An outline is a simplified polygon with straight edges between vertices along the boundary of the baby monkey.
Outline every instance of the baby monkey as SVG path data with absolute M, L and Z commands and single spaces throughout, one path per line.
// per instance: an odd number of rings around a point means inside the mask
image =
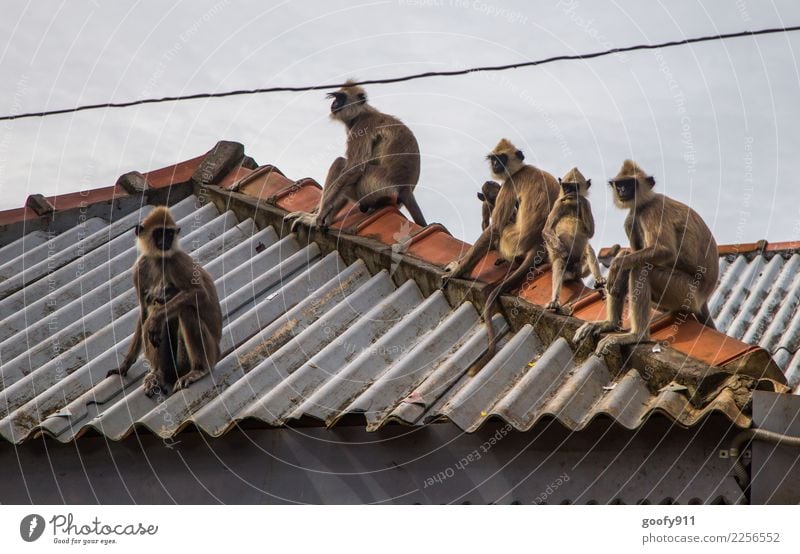
M 489 226 L 492 212 L 494 209 L 497 197 L 501 187 L 497 182 L 489 180 L 485 182 L 482 187 L 480 192 L 477 193 L 477 197 L 482 203 L 482 222 L 481 227 L 483 231 Z
M 594 222 L 590 204 L 587 195 L 592 181 L 586 179 L 577 168 L 572 168 L 559 181 L 559 196 L 549 214 L 542 233 L 552 267 L 552 292 L 551 301 L 545 306 L 546 310 L 561 312 L 561 306 L 559 301 L 561 289 L 565 280 L 581 279 L 591 273 L 595 280 L 595 287 L 599 288 L 605 285 L 595 253 L 588 240 L 594 236 Z

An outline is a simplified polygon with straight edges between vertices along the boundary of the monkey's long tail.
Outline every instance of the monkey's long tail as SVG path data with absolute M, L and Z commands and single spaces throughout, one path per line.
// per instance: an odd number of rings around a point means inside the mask
M 712 329 L 716 330 L 716 326 L 710 313 L 710 310 L 706 301 L 701 308 L 699 313 L 697 314 L 697 318 L 699 322 Z
M 479 372 L 487 363 L 493 359 L 497 349 L 497 336 L 492 321 L 492 313 L 494 305 L 502 293 L 515 287 L 522 283 L 528 272 L 536 268 L 535 261 L 537 253 L 529 252 L 519 267 L 504 278 L 492 291 L 487 299 L 484 307 L 482 316 L 487 327 L 488 343 L 487 349 L 483 356 L 469 368 L 468 375 L 473 376 Z

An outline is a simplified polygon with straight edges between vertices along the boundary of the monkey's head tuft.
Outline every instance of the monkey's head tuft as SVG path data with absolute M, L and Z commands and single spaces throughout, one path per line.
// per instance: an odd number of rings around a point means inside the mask
M 361 114 L 368 108 L 366 91 L 355 83 L 352 79 L 348 79 L 343 87 L 337 91 L 328 93 L 326 97 L 334 99 L 331 105 L 331 118 L 339 120 L 346 123 L 350 122 Z
M 504 179 L 509 177 L 516 173 L 522 166 L 525 158 L 523 152 L 515 147 L 509 140 L 503 138 L 498 143 L 493 150 L 487 157 L 490 164 L 491 171 L 494 176 L 499 179 Z
M 565 174 L 559 181 L 561 188 L 560 194 L 563 196 L 574 196 L 578 195 L 583 196 L 588 196 L 588 190 L 591 185 L 591 179 L 587 180 L 576 166 Z
M 652 190 L 655 184 L 655 179 L 640 168 L 638 164 L 630 159 L 626 159 L 616 176 L 608 182 L 612 189 L 615 204 L 621 208 L 630 208 L 641 205 L 650 200 L 653 196 Z
M 168 257 L 175 253 L 179 248 L 176 238 L 180 231 L 168 208 L 164 206 L 158 206 L 134 229 L 142 255 L 160 257 Z

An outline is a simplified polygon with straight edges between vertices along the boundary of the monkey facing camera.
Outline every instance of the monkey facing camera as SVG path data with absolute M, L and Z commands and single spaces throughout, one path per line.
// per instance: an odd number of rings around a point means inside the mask
M 549 214 L 543 230 L 543 234 L 552 268 L 552 293 L 550 302 L 544 307 L 548 310 L 561 313 L 560 294 L 564 281 L 575 280 L 592 274 L 598 287 L 605 285 L 595 253 L 588 240 L 594 236 L 595 225 L 590 203 L 587 197 L 592 179 L 587 180 L 577 168 L 573 168 L 559 180 L 559 197 Z
M 143 389 L 148 396 L 165 395 L 184 388 L 208 374 L 220 359 L 220 342 L 222 331 L 222 316 L 219 301 L 212 277 L 179 247 L 177 237 L 180 231 L 167 208 L 159 205 L 135 229 L 140 254 L 133 268 L 133 281 L 139 302 L 140 312 L 130 347 L 121 366 L 108 373 L 125 376 L 143 349 L 149 365 L 149 371 L 144 380 Z
M 513 264 L 515 269 L 502 280 L 490 294 L 484 307 L 483 318 L 487 325 L 488 345 L 485 355 L 470 368 L 470 375 L 474 375 L 493 357 L 496 350 L 497 338 L 491 322 L 492 311 L 500 294 L 520 285 L 529 273 L 545 263 L 547 258 L 542 232 L 549 213 L 559 193 L 558 181 L 549 173 L 524 162 L 525 154 L 506 139 L 501 139 L 491 153 L 486 157 L 494 178 L 501 182 L 489 223 L 461 261 L 453 262 L 447 266 L 443 287 L 453 278 L 462 278 L 468 275 L 489 250 L 497 250 L 500 259 Z
M 656 179 L 646 174 L 634 161 L 626 160 L 617 175 L 609 183 L 614 202 L 618 207 L 629 211 L 625 221 L 625 230 L 630 242 L 630 251 L 618 253 L 610 265 L 607 282 L 606 320 L 598 323 L 587 322 L 578 329 L 574 338 L 576 343 L 600 334 L 620 330 L 624 299 L 628 297 L 631 331 L 609 334 L 599 341 L 595 352 L 601 356 L 613 346 L 627 345 L 649 340 L 650 307 L 676 315 L 694 315 L 699 322 L 714 328 L 707 302 L 716 285 L 719 271 L 717 245 L 712 233 L 699 214 L 687 205 L 653 191 Z

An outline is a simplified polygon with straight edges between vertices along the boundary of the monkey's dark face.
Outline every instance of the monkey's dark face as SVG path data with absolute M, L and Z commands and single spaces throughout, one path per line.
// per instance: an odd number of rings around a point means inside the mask
M 577 196 L 579 192 L 580 185 L 578 183 L 570 182 L 561 182 L 562 193 L 566 196 Z
M 486 158 L 489 160 L 492 172 L 497 175 L 505 173 L 508 162 L 508 158 L 507 154 L 491 154 Z
M 505 178 L 515 173 L 520 168 L 525 157 L 522 151 L 516 150 L 509 153 L 504 152 L 498 153 L 496 151 L 488 155 L 487 159 L 490 163 L 492 173 L 500 178 Z
M 637 178 L 624 178 L 622 179 L 616 179 L 609 181 L 610 186 L 614 189 L 614 193 L 619 200 L 623 202 L 629 202 L 635 198 L 636 194 Z
M 154 246 L 160 251 L 165 252 L 172 250 L 174 241 L 179 229 L 168 227 L 155 228 L 151 233 L 151 238 Z
M 329 93 L 326 96 L 333 99 L 331 106 L 331 114 L 336 115 L 348 108 L 354 108 L 362 105 L 366 103 L 366 96 L 362 91 L 355 94 L 349 94 L 338 90 L 337 92 Z
M 333 101 L 331 105 L 331 112 L 335 114 L 342 110 L 347 104 L 347 94 L 340 92 L 335 92 L 327 94 L 327 98 L 333 98 Z

